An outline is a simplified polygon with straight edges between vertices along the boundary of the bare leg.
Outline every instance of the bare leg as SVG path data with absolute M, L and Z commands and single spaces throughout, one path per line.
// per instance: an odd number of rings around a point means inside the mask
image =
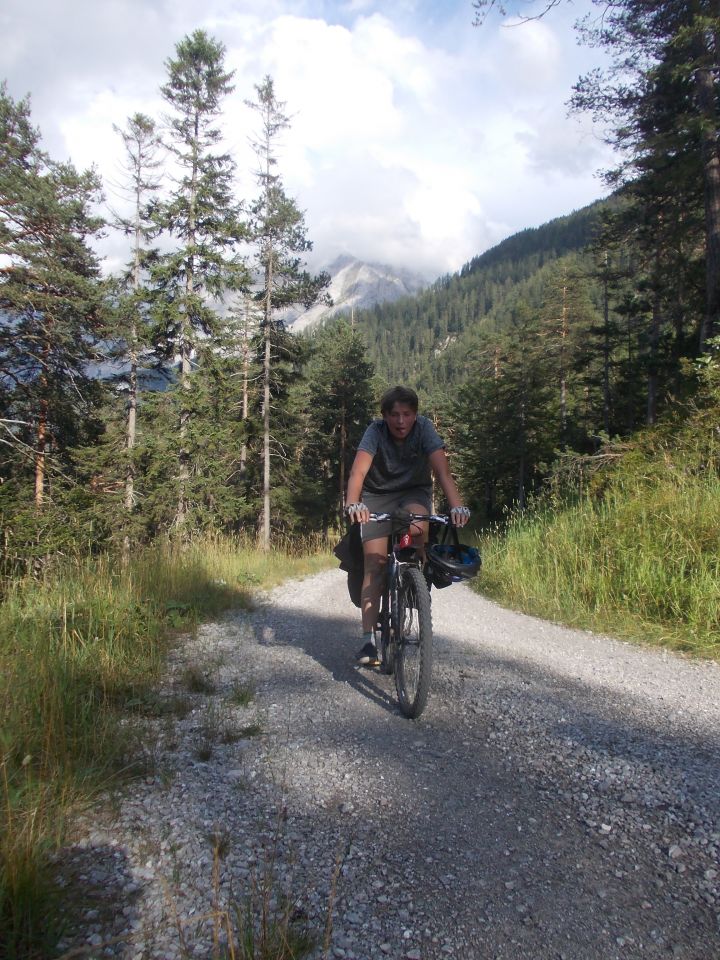
M 378 618 L 379 608 L 387 557 L 387 537 L 381 537 L 363 542 L 364 560 L 364 576 L 361 596 L 362 626 L 364 634 L 374 630 Z
M 428 535 L 429 525 L 427 521 L 423 522 L 416 522 L 411 525 L 410 530 L 413 546 L 420 551 L 424 557 L 424 548 Z M 427 507 L 420 504 L 410 504 L 403 507 L 410 513 L 424 514 L 428 513 Z

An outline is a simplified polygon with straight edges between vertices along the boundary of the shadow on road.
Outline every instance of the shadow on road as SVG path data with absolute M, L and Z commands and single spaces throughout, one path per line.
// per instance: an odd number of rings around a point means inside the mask
M 494 908 L 506 918 L 509 943 L 523 944 L 533 957 L 563 956 L 563 941 L 579 929 L 598 947 L 566 954 L 575 958 L 615 957 L 619 940 L 627 944 L 623 956 L 665 956 L 668 950 L 685 959 L 720 955 L 720 938 L 711 901 L 703 902 L 691 873 L 718 869 L 717 844 L 688 847 L 688 872 L 667 861 L 667 849 L 685 844 L 699 823 L 709 837 L 720 832 L 720 743 L 689 723 L 680 727 L 671 716 L 641 697 L 575 678 L 568 672 L 510 655 L 500 656 L 481 643 L 456 642 L 447 632 L 437 635 L 435 671 L 428 710 L 418 722 L 399 716 L 392 678 L 357 668 L 352 660 L 357 642 L 357 614 L 335 590 L 322 613 L 281 604 L 267 608 L 254 619 L 258 643 L 289 645 L 316 661 L 334 683 L 347 685 L 356 696 L 343 699 L 343 713 L 315 731 L 319 751 L 353 746 L 373 765 L 392 773 L 412 812 L 408 822 L 398 821 L 396 843 L 404 848 L 414 871 L 441 892 L 455 890 L 464 917 L 491 916 Z M 322 703 L 329 688 L 308 677 L 308 702 Z M 611 821 L 608 826 L 591 818 L 594 810 Z M 272 684 L 280 692 L 284 679 L 276 675 Z M 456 875 L 463 875 L 464 890 L 457 890 Z M 641 952 L 633 953 L 632 943 L 643 940 Z M 523 888 L 523 897 L 506 893 Z

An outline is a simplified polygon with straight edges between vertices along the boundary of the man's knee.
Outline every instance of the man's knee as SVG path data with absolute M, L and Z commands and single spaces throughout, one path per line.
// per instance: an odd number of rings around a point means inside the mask
M 365 573 L 374 580 L 382 576 L 386 567 L 387 557 L 380 554 L 370 553 L 365 555 L 364 562 Z

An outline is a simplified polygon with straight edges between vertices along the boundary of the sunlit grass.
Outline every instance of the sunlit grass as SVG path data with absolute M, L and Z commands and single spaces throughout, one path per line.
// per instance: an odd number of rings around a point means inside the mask
M 720 657 L 720 480 L 714 472 L 668 471 L 665 476 L 621 477 L 598 499 L 585 499 L 573 506 L 546 508 L 514 519 L 503 533 L 483 536 L 484 568 L 479 588 L 513 606 L 541 616 L 650 643 L 657 643 L 703 656 Z
M 17 958 L 45 955 L 53 936 L 46 856 L 60 842 L 68 813 L 118 776 L 135 771 L 142 755 L 138 740 L 144 716 L 152 715 L 152 687 L 157 682 L 170 638 L 176 629 L 186 629 L 231 607 L 250 606 L 254 590 L 268 588 L 289 577 L 304 576 L 331 565 L 331 554 L 311 542 L 264 554 L 255 550 L 250 542 L 213 538 L 182 547 L 160 546 L 139 551 L 127 566 L 107 557 L 68 561 L 43 578 L 6 584 L 0 616 L 0 957 Z

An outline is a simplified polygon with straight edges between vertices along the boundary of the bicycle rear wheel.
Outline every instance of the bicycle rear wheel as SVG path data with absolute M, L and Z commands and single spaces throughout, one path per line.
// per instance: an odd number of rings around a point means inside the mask
M 396 689 L 402 713 L 409 718 L 417 718 L 422 712 L 427 702 L 430 685 L 432 666 L 432 625 L 430 599 L 427 585 L 419 569 L 411 566 L 401 570 L 397 592 L 397 608 L 394 620 L 398 632 L 396 637 L 397 647 L 395 670 Z

